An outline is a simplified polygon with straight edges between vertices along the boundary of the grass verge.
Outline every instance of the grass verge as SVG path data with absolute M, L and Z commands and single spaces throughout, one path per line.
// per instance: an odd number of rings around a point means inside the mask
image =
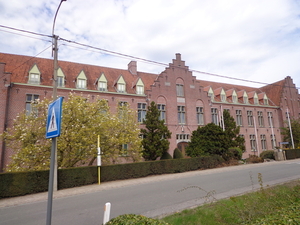
M 183 211 L 163 218 L 162 220 L 173 225 L 199 225 L 203 224 L 207 225 L 230 224 L 230 225 L 237 224 L 300 224 L 300 180 L 297 180 L 273 187 L 264 187 L 263 184 L 261 174 L 258 174 L 258 178 L 260 185 L 260 191 L 250 193 L 240 196 L 232 197 L 228 199 L 217 201 L 212 201 L 209 203 L 196 208 Z M 210 194 L 212 192 L 206 192 Z

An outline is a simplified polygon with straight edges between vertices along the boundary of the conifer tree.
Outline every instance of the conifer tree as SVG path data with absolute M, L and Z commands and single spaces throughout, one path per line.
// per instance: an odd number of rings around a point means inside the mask
M 227 110 L 224 110 L 223 113 L 223 117 L 225 130 L 225 134 L 228 140 L 228 146 L 231 147 L 236 147 L 240 148 L 244 153 L 245 150 L 245 144 L 244 146 L 245 141 L 243 137 L 239 135 L 240 131 L 240 127 L 236 125 L 236 123 L 234 119 Z
M 300 146 L 300 119 L 291 119 L 290 123 L 291 125 L 293 140 L 295 148 L 299 148 Z M 290 130 L 288 121 L 285 121 L 286 125 L 286 127 L 281 128 L 281 133 L 283 136 L 283 140 L 290 143 L 290 147 L 292 147 L 292 143 Z
M 169 144 L 170 144 L 168 139 L 171 138 L 171 133 L 168 129 L 166 125 L 164 120 L 160 120 L 159 117 L 160 113 L 154 101 L 152 101 L 148 107 L 144 122 L 145 125 L 145 129 L 141 129 L 141 133 L 143 136 L 142 144 L 143 146 L 143 151 L 142 153 L 145 160 L 156 160 L 157 158 L 162 156 L 164 152 L 166 152 L 169 148 Z

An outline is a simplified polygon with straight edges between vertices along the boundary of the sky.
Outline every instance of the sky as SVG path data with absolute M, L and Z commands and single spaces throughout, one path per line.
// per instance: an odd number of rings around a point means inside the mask
M 183 1 L 175 0 L 68 0 L 62 2 L 55 22 L 54 33 L 64 40 L 59 40 L 58 60 L 68 61 L 115 68 L 126 69 L 128 63 L 132 60 L 137 61 L 138 71 L 160 74 L 175 57 L 175 53 L 180 53 L 182 59 L 189 68 L 198 79 L 256 87 L 282 80 L 287 76 L 291 76 L 296 86 L 300 89 L 300 0 L 187 0 Z M 1 0 L 0 5 L 0 25 L 47 35 L 41 36 L 0 27 L 0 52 L 48 58 L 53 58 L 51 52 L 51 37 L 55 12 L 60 4 L 60 0 Z M 70 41 L 98 48 L 89 48 L 70 42 Z M 252 82 L 242 82 L 239 78 Z M 149 61 L 161 63 L 150 63 Z M 234 79 L 222 78 L 229 77 Z

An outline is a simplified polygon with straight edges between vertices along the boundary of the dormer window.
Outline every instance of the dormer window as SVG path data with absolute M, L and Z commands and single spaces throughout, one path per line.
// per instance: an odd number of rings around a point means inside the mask
M 141 95 L 145 94 L 144 93 L 144 84 L 142 80 L 141 79 L 140 77 L 138 81 L 136 84 L 136 94 Z
M 248 104 L 249 103 L 248 98 L 248 96 L 246 92 L 244 92 L 243 98 L 243 102 L 244 104 Z
M 29 72 L 29 76 L 28 83 L 31 84 L 40 84 L 40 72 L 36 64 L 31 68 L 31 70 Z
M 264 100 L 263 98 L 264 102 L 264 105 L 269 105 L 268 98 L 265 94 L 264 96 Z
M 62 70 L 60 69 L 62 68 L 59 68 L 57 74 L 57 87 L 64 87 L 65 85 L 65 76 Z
M 226 102 L 226 94 L 224 90 L 225 89 L 222 89 L 220 94 L 221 96 L 221 100 L 222 102 Z
M 98 90 L 101 91 L 107 91 L 107 80 L 104 74 L 102 73 L 99 79 L 98 80 Z
M 29 76 L 29 83 L 34 84 L 40 84 L 40 75 L 38 74 L 31 73 Z
M 233 90 L 232 97 L 232 101 L 233 103 L 237 103 L 238 101 L 237 95 L 235 90 L 234 92 Z
M 76 88 L 81 89 L 86 89 L 87 87 L 87 79 L 85 74 L 84 71 L 81 71 L 76 80 Z
M 117 82 L 117 92 L 121 93 L 125 93 L 126 91 L 126 84 L 124 79 L 123 76 L 120 76 L 119 80 Z
M 210 86 L 208 93 L 209 98 L 210 96 L 211 101 L 214 101 L 214 93 L 211 87 Z

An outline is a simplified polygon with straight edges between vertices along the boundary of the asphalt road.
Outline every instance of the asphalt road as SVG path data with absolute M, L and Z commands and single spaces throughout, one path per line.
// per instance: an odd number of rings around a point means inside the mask
M 104 206 L 106 202 L 111 202 L 111 218 L 128 213 L 141 214 L 150 217 L 158 217 L 188 208 L 199 205 L 206 201 L 224 198 L 254 190 L 260 187 L 258 179 L 258 174 L 262 174 L 262 180 L 264 186 L 277 184 L 296 179 L 300 179 L 300 159 L 296 160 L 237 166 L 176 174 L 164 175 L 124 181 L 119 181 L 104 183 L 100 185 L 95 184 L 91 186 L 59 191 L 53 201 L 52 221 L 52 225 L 70 224 L 75 225 L 79 225 L 86 224 L 91 225 L 102 224 Z M 47 193 L 0 200 L 0 225 L 37 225 L 46 224 L 47 206 Z M 43 196 L 38 199 L 37 196 Z

